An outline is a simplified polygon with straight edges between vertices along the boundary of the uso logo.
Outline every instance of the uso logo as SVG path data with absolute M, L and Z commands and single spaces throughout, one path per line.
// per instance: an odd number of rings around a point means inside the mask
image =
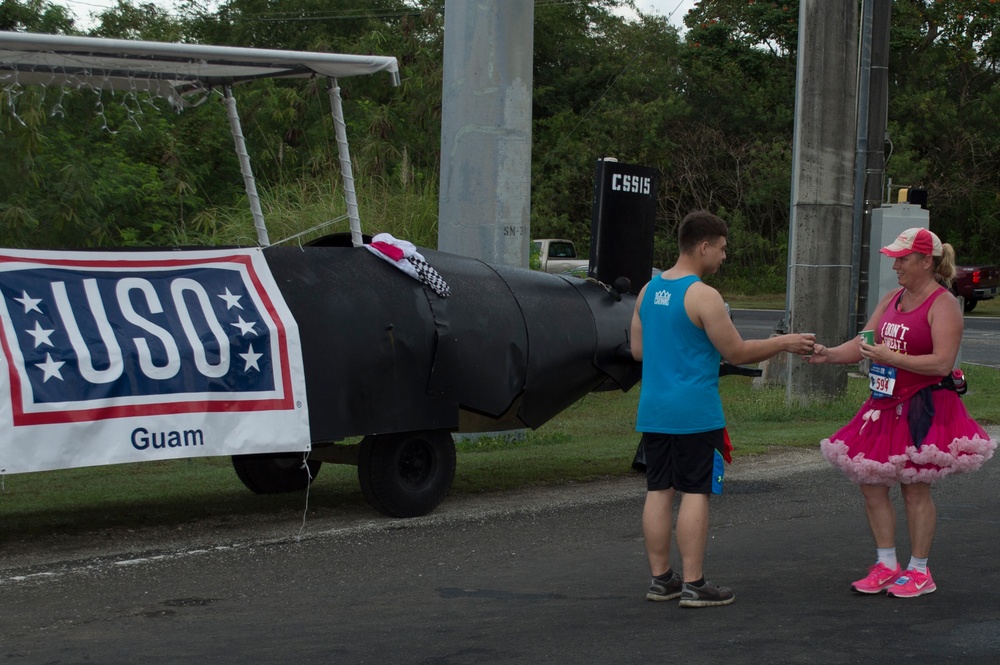
M 169 258 L 143 259 L 141 254 L 101 254 L 98 261 L 75 252 L 72 259 L 23 257 L 0 256 L 0 340 L 9 370 L 11 406 L 15 425 L 82 421 L 118 417 L 191 412 L 293 409 L 285 328 L 260 280 L 250 255 L 220 256 L 218 252 L 199 259 L 196 251 Z

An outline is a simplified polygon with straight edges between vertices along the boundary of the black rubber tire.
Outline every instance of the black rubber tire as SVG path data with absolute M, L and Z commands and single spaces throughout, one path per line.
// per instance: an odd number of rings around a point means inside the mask
M 322 462 L 315 460 L 307 460 L 308 474 L 304 467 L 302 454 L 292 453 L 270 454 L 232 455 L 232 463 L 238 477 L 247 488 L 258 494 L 290 493 L 306 489 L 319 472 Z
M 964 312 L 967 313 L 972 312 L 975 308 L 978 302 L 977 300 L 971 299 L 966 299 L 964 302 Z
M 436 508 L 448 493 L 454 478 L 456 459 L 454 442 L 447 431 L 438 430 L 369 436 L 361 441 L 359 453 L 358 474 L 361 489 L 367 501 L 377 510 L 388 516 L 403 518 L 422 516 Z

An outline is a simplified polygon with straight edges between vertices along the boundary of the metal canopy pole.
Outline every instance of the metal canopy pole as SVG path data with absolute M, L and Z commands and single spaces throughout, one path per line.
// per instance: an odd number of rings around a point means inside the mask
M 264 218 L 262 212 L 254 178 L 236 106 L 231 87 L 227 85 L 224 89 L 224 97 L 231 129 L 250 205 L 258 238 L 258 243 L 265 247 L 270 245 Z
M 353 246 L 358 247 L 362 246 L 363 242 L 352 167 L 348 145 L 339 85 L 336 78 L 330 78 L 329 83 L 329 93 L 332 116 L 335 124 L 335 134 L 342 174 L 347 209 Z

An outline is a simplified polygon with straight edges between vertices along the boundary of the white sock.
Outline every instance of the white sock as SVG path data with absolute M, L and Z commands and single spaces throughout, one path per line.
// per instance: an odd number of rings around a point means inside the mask
M 925 574 L 927 571 L 927 558 L 919 558 L 911 556 L 909 564 L 907 568 L 909 570 L 915 570 Z
M 877 552 L 878 562 L 893 570 L 898 566 L 895 546 L 888 548 L 877 548 Z

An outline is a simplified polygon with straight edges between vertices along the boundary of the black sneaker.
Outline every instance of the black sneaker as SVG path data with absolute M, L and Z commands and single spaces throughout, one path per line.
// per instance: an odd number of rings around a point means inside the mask
M 733 603 L 735 599 L 733 591 L 726 587 L 719 587 L 707 582 L 702 587 L 696 587 L 684 582 L 680 597 L 679 606 L 684 607 L 694 608 L 727 605 Z
M 654 601 L 667 601 L 675 599 L 681 596 L 682 588 L 682 579 L 678 573 L 674 572 L 669 580 L 662 580 L 656 577 L 652 578 L 651 584 L 646 595 L 647 600 Z

